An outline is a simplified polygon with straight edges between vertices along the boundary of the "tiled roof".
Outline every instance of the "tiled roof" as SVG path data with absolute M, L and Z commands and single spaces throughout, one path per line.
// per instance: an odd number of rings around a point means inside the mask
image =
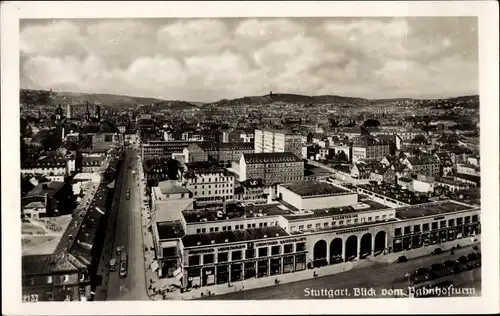
M 257 153 L 243 154 L 244 159 L 247 164 L 272 163 L 276 163 L 297 162 L 303 161 L 294 154 L 290 152 L 278 152 L 276 153 Z
M 47 197 L 53 197 L 62 189 L 65 184 L 64 182 L 54 181 L 50 181 L 52 182 L 38 184 L 37 186 L 27 193 L 25 197 L 40 196 L 46 194 L 49 196 Z

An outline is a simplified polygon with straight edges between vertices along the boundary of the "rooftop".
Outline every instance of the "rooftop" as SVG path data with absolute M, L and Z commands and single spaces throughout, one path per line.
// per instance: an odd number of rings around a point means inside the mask
M 188 189 L 184 187 L 179 184 L 177 184 L 175 180 L 165 180 L 167 181 L 163 181 L 159 182 L 158 186 L 162 194 L 174 194 L 187 193 L 191 193 Z
M 471 206 L 450 200 L 442 202 L 436 202 L 423 204 L 407 207 L 400 208 L 396 209 L 396 218 L 404 220 L 426 216 L 434 216 L 447 213 L 466 210 L 475 208 Z
M 377 195 L 412 205 L 425 203 L 429 202 L 428 196 L 422 195 L 417 195 L 416 193 L 403 189 L 396 185 L 392 185 L 385 183 L 378 184 L 374 184 L 358 185 L 357 187 L 374 193 L 377 198 Z
M 266 204 L 242 206 L 241 204 L 235 203 L 227 203 L 225 213 L 223 206 L 214 207 L 188 211 L 183 211 L 183 215 L 187 223 L 194 223 L 208 221 L 221 221 L 231 219 L 239 219 L 257 217 L 272 216 L 292 214 L 292 212 L 282 207 L 278 203 L 272 204 Z
M 25 198 L 26 197 L 38 196 L 46 194 L 49 196 L 47 197 L 53 197 L 62 189 L 65 184 L 64 182 L 54 181 L 50 181 L 52 182 L 41 183 L 39 184 L 26 194 Z
M 322 182 L 316 181 L 301 181 L 288 184 L 279 185 L 285 188 L 302 197 L 325 196 L 334 195 L 338 195 L 350 193 L 348 190 L 335 186 L 329 183 Z
M 215 151 L 218 149 L 222 151 L 243 150 L 253 150 L 254 148 L 254 144 L 252 143 L 222 143 L 204 142 L 199 145 L 201 149 L 205 150 L 206 151 Z
M 356 205 L 341 207 L 333 208 L 326 208 L 322 209 L 312 210 L 306 213 L 299 214 L 299 210 L 285 202 L 282 204 L 298 213 L 284 216 L 287 220 L 301 220 L 310 218 L 325 217 L 329 217 L 337 215 L 349 214 L 356 213 L 381 210 L 390 208 L 382 204 L 376 202 L 367 198 L 359 200 Z
M 302 159 L 298 158 L 297 156 L 290 152 L 276 152 L 272 153 L 251 153 L 243 154 L 244 159 L 247 164 L 275 163 L 298 162 L 302 162 Z
M 161 240 L 166 239 L 179 238 L 183 237 L 185 234 L 182 225 L 179 220 L 178 222 L 159 222 L 158 221 L 157 226 L 159 237 Z
M 85 268 L 75 257 L 70 254 L 63 252 L 57 252 L 52 254 L 34 255 L 26 255 L 22 257 L 22 275 L 25 276 L 35 275 L 48 274 L 52 273 L 56 271 L 62 271 L 75 270 Z
M 266 226 L 268 227 L 254 228 L 243 230 L 221 231 L 223 232 L 206 233 L 186 235 L 182 240 L 184 247 L 192 247 L 204 245 L 232 243 L 279 237 L 289 236 L 289 234 L 279 226 Z

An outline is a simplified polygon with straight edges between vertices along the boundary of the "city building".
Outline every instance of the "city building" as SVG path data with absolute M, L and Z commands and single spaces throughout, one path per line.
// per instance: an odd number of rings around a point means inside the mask
M 187 210 L 182 212 L 181 219 L 175 222 L 164 223 L 163 232 L 159 234 L 158 253 L 165 253 L 176 261 L 171 267 L 168 277 L 175 278 L 182 288 L 237 282 L 241 280 L 272 276 L 301 271 L 309 268 L 368 258 L 382 257 L 413 249 L 446 243 L 471 243 L 466 237 L 480 234 L 479 209 L 468 205 L 450 200 L 397 208 L 389 207 L 366 198 L 361 198 L 357 193 L 327 184 L 314 182 L 300 182 L 294 184 L 279 186 L 280 200 L 276 203 L 257 205 L 228 204 L 217 208 Z
M 222 142 L 225 143 L 253 143 L 254 141 L 254 132 L 252 131 L 238 130 L 227 130 L 229 131 L 224 131 L 222 137 Z
M 254 144 L 250 143 L 209 143 L 205 142 L 198 145 L 212 159 L 218 161 L 238 161 L 243 154 L 250 154 L 254 152 Z
M 352 150 L 352 159 L 354 162 L 358 161 L 362 159 L 367 160 L 379 160 L 386 156 L 391 154 L 391 143 L 387 141 L 374 138 L 366 137 L 357 140 L 353 143 Z
M 182 173 L 182 184 L 192 193 L 197 205 L 212 203 L 218 203 L 234 199 L 235 178 L 233 174 L 227 171 L 226 169 L 210 163 L 203 162 L 186 164 L 183 172 Z
M 68 102 L 66 112 L 66 116 L 68 119 L 72 119 L 73 117 L 73 106 L 70 102 L 69 104 Z
M 199 144 L 190 144 L 185 148 L 183 150 L 184 159 L 185 163 L 188 163 L 195 162 L 208 161 L 208 153 L 203 150 L 200 146 Z
M 402 163 L 405 164 L 410 171 L 415 174 L 421 174 L 431 176 L 440 176 L 440 165 L 439 161 L 436 157 L 429 155 L 423 155 L 418 157 L 408 157 L 404 159 Z
M 142 160 L 150 159 L 155 157 L 160 158 L 171 158 L 173 153 L 180 153 L 191 144 L 199 144 L 199 141 L 147 141 L 141 145 L 141 152 Z
M 291 132 L 286 130 L 266 129 L 256 129 L 254 133 L 254 153 L 290 152 L 301 158 L 302 156 L 303 139 L 301 135 L 297 135 Z
M 71 186 L 63 182 L 50 181 L 41 183 L 36 186 L 21 199 L 22 211 L 22 216 L 29 218 L 40 218 L 57 216 L 63 214 L 70 214 L 75 205 Z
M 293 154 L 289 152 L 281 152 L 269 153 L 265 152 L 263 153 L 243 154 L 240 159 L 239 167 L 240 171 L 239 174 L 240 178 L 239 181 L 244 181 L 248 179 L 260 179 L 265 186 L 269 186 L 286 182 L 300 181 L 304 179 L 304 161 Z

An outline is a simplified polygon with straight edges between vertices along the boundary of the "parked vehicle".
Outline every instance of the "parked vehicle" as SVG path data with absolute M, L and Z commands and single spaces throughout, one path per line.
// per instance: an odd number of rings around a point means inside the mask
M 119 257 L 120 255 L 122 250 L 122 246 L 117 246 L 116 248 L 116 252 Z
M 399 263 L 407 262 L 409 260 L 405 257 L 407 256 L 401 256 L 397 258 L 396 262 Z
M 455 261 L 458 263 L 463 264 L 467 263 L 468 259 L 467 261 L 467 257 L 463 256 L 461 256 Z
M 443 264 L 439 263 L 434 263 L 436 264 L 432 264 L 429 268 L 429 270 L 433 271 L 437 271 L 443 269 Z
M 120 276 L 121 278 L 125 278 L 127 276 L 128 268 L 128 257 L 126 252 L 124 251 L 122 251 L 120 258 Z
M 427 273 L 428 273 L 429 270 L 427 268 L 421 267 L 422 268 L 417 268 L 415 274 L 418 275 L 423 275 Z
M 116 271 L 117 266 L 117 262 L 116 258 L 112 258 L 109 263 L 110 271 Z

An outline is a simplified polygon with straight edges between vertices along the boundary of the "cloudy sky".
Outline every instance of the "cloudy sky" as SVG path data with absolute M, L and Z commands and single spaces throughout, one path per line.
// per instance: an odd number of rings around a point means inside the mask
M 209 101 L 275 92 L 313 95 L 332 94 L 373 98 L 414 97 L 446 97 L 478 93 L 478 35 L 476 18 L 424 17 L 420 18 L 385 18 L 197 19 L 22 20 L 20 25 L 21 87 L 26 88 L 95 93 L 109 93 L 163 98 L 172 100 Z

